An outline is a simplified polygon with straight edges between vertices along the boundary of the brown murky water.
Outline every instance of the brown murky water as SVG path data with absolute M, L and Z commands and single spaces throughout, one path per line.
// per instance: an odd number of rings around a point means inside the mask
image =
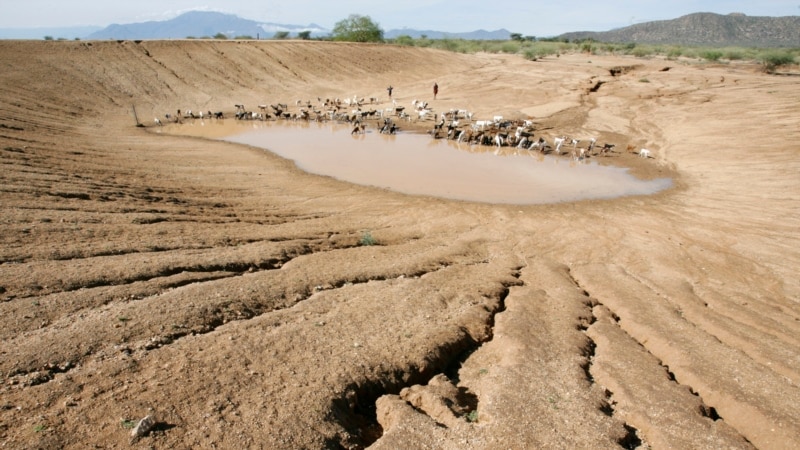
M 513 204 L 540 204 L 652 194 L 670 187 L 671 179 L 639 180 L 622 168 L 600 165 L 590 159 L 577 161 L 568 157 L 545 156 L 538 152 L 505 147 L 501 148 L 471 145 L 445 140 L 435 140 L 427 135 L 402 132 L 396 135 L 379 134 L 376 129 L 368 130 L 365 134 L 351 135 L 349 126 L 315 122 L 243 122 L 224 120 L 165 127 L 168 133 L 212 137 L 263 148 L 293 161 L 302 170 L 362 185 L 375 186 L 403 193 L 479 202 Z

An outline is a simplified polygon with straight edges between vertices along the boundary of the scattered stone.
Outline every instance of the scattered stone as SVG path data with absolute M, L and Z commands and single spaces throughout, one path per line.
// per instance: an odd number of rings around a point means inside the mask
M 152 415 L 148 415 L 141 419 L 137 424 L 131 431 L 131 443 L 135 443 L 142 437 L 146 436 L 156 423 L 154 418 Z

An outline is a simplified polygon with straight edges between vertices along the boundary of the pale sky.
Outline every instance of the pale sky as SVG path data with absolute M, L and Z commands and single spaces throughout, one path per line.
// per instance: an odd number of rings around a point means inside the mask
M 390 1 L 368 0 L 141 0 L 130 1 L 85 0 L 1 0 L 0 28 L 28 28 L 82 26 L 90 25 L 104 27 L 113 23 L 122 24 L 169 19 L 191 10 L 224 12 L 255 21 L 295 25 L 316 24 L 331 30 L 336 23 L 352 14 L 368 16 L 385 31 L 404 28 L 450 32 L 466 32 L 481 29 L 491 31 L 503 28 L 511 32 L 529 36 L 552 36 L 571 31 L 605 31 L 642 22 L 673 19 L 693 12 L 712 12 L 720 14 L 740 12 L 750 16 L 785 16 L 800 15 L 800 0 L 565 0 L 561 1 L 515 0 L 394 0 Z

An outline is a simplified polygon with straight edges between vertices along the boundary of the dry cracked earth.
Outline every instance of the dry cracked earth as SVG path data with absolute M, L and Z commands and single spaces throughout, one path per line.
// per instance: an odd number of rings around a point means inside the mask
M 607 55 L 569 54 L 534 61 L 498 54 L 463 55 L 427 49 L 345 42 L 200 41 L 0 42 L 0 222 L 0 448 L 293 448 L 456 449 L 598 448 L 791 449 L 800 447 L 800 152 L 800 92 L 795 72 L 770 76 L 749 63 L 716 64 Z M 152 119 L 180 110 L 233 112 L 235 104 L 258 105 L 355 96 L 376 99 L 375 108 L 390 106 L 385 90 L 391 83 L 397 101 L 426 100 L 436 112 L 464 108 L 481 118 L 533 119 L 542 135 L 594 136 L 617 147 L 599 163 L 627 167 L 640 178 L 671 177 L 675 186 L 656 195 L 544 205 L 497 205 L 406 195 L 305 173 L 290 162 L 263 150 L 212 139 L 211 132 L 164 133 Z M 433 122 L 416 121 L 402 124 L 400 134 L 427 131 Z M 131 429 L 143 416 L 153 417 L 153 427 L 133 438 Z M 653 156 L 642 159 L 632 152 L 646 146 Z M 429 89 L 436 80 L 441 88 L 435 101 Z

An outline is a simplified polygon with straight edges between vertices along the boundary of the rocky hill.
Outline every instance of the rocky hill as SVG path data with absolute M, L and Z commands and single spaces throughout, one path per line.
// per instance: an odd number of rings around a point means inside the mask
M 286 31 L 292 33 L 304 31 L 310 31 L 312 35 L 328 35 L 329 31 L 315 24 L 303 25 L 290 25 L 270 23 L 263 23 L 241 18 L 235 15 L 216 12 L 198 11 L 190 11 L 172 19 L 164 21 L 152 21 L 139 23 L 121 24 L 113 24 L 103 29 L 90 34 L 86 39 L 182 39 L 190 36 L 197 37 L 210 37 L 221 33 L 229 37 L 246 36 L 267 38 L 272 36 L 279 31 Z
M 710 13 L 695 13 L 670 20 L 647 22 L 605 32 L 573 32 L 562 34 L 559 38 L 572 40 L 592 39 L 603 42 L 624 43 L 698 45 L 721 46 L 770 47 L 800 47 L 800 16 L 768 17 L 747 16 L 739 13 L 726 15 Z

